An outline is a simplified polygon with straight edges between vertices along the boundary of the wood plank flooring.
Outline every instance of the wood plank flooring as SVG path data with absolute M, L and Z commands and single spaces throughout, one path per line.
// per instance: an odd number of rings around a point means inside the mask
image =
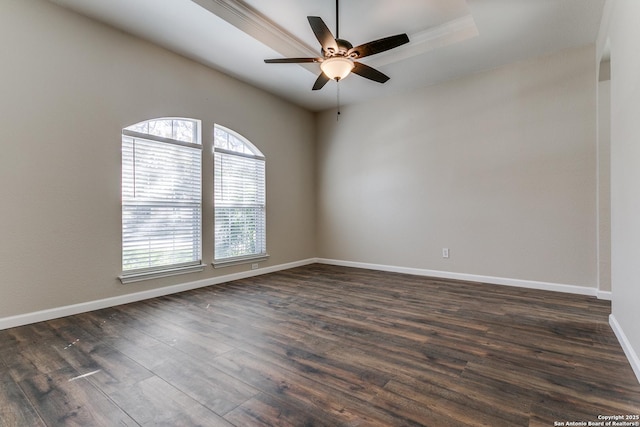
M 220 426 L 555 426 L 559 423 L 598 421 L 598 415 L 640 415 L 640 387 L 608 323 L 610 303 L 589 297 L 321 265 L 312 265 L 179 294 L 1 331 L 0 336 L 0 426 L 115 426 L 119 425 Z

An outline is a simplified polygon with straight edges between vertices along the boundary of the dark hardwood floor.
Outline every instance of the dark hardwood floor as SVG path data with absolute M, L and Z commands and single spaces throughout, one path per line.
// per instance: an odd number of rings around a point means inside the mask
M 0 426 L 76 426 L 158 425 L 183 426 L 553 426 L 557 423 L 598 421 L 598 415 L 640 415 L 640 387 L 608 323 L 610 303 L 589 297 L 321 265 L 313 265 L 179 294 L 1 331 L 0 336 Z

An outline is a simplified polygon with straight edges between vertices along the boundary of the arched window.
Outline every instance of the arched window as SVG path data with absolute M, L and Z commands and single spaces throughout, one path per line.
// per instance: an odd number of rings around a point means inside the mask
M 201 171 L 202 151 L 199 120 L 172 118 L 161 118 L 138 123 L 122 130 L 122 264 L 123 274 L 120 278 L 124 283 L 185 272 L 202 271 L 201 255 L 202 239 L 201 223 L 202 209 Z
M 238 134 L 217 124 L 214 129 L 214 167 L 215 239 L 214 265 L 218 266 L 266 259 L 266 206 L 265 183 L 265 157 L 254 145 Z

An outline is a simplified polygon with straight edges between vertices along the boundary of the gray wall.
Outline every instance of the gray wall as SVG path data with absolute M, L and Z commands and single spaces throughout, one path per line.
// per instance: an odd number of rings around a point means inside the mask
M 610 139 L 611 132 L 610 123 L 610 80 L 598 81 L 598 204 L 598 264 L 599 290 L 611 293 L 611 209 L 610 196 L 611 192 L 610 169 L 611 164 L 610 153 L 611 144 Z
M 267 211 L 269 260 L 260 267 L 273 266 L 315 257 L 314 115 L 266 93 L 162 49 L 42 1 L 2 0 L 0 6 L 1 65 L 0 70 L 0 121 L 2 152 L 0 159 L 0 237 L 0 318 L 90 301 L 248 270 L 245 266 L 213 270 L 212 201 L 212 128 L 215 122 L 239 132 L 257 146 L 267 157 Z M 116 280 L 121 268 L 120 156 L 122 128 L 142 120 L 166 116 L 190 117 L 203 120 L 204 262 L 208 264 L 205 272 L 125 285 Z M 286 138 L 274 123 L 287 123 Z
M 635 363 L 636 375 L 640 378 L 640 269 L 640 58 L 638 52 L 638 40 L 640 40 L 640 28 L 637 24 L 640 13 L 640 3 L 636 0 L 617 0 L 607 2 L 605 19 L 598 42 L 598 55 L 609 40 L 611 52 L 611 251 L 612 313 L 627 340 L 627 354 L 635 353 Z
M 596 178 L 596 77 L 593 46 L 510 65 L 404 95 L 359 105 L 343 107 L 339 122 L 331 110 L 319 116 L 318 179 L 318 253 L 323 258 L 597 288 Z M 450 248 L 450 259 L 443 259 L 441 249 Z

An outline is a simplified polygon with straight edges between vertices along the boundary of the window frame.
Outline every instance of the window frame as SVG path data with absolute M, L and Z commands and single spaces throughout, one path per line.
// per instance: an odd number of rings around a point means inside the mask
M 261 262 L 266 260 L 270 257 L 267 251 L 267 226 L 266 211 L 267 207 L 266 188 L 266 157 L 257 147 L 246 138 L 234 131 L 219 124 L 214 124 L 213 135 L 213 162 L 214 166 L 213 175 L 214 186 L 213 199 L 214 209 L 213 228 L 214 234 L 213 239 L 214 247 L 213 260 L 212 264 L 214 268 L 218 268 L 236 265 Z M 217 250 L 216 250 L 218 235 L 216 232 L 217 207 L 218 201 L 216 195 L 218 184 L 216 180 L 217 173 L 216 168 L 217 162 L 216 157 L 217 153 L 223 156 L 233 156 L 263 162 L 262 171 L 263 175 L 261 181 L 263 198 L 262 203 L 258 205 L 262 212 L 262 219 L 261 228 L 263 229 L 261 239 L 263 244 L 259 253 L 246 254 L 221 258 L 217 258 Z M 250 153 L 236 151 L 216 146 L 216 130 L 220 130 L 237 139 Z
M 161 117 L 147 120 L 128 126 L 121 131 L 121 141 L 123 153 L 121 163 L 122 167 L 121 174 L 121 222 L 122 226 L 121 233 L 121 263 L 122 273 L 118 278 L 124 284 L 151 279 L 195 272 L 203 271 L 206 265 L 202 263 L 203 243 L 203 188 L 202 184 L 203 168 L 203 150 L 201 134 L 201 121 L 197 119 L 177 117 Z M 193 242 L 197 247 L 197 257 L 190 261 L 148 267 L 125 269 L 125 208 L 130 207 L 143 206 L 148 203 L 160 206 L 164 205 L 168 208 L 172 207 L 195 208 L 199 219 L 195 233 L 197 240 Z M 125 138 L 131 138 L 135 145 L 135 140 L 144 141 L 153 144 L 165 144 L 192 149 L 200 151 L 197 155 L 199 161 L 197 185 L 196 189 L 199 194 L 196 201 L 192 200 L 182 202 L 169 199 L 159 199 L 153 202 L 145 201 L 134 202 L 126 200 L 125 191 Z M 162 120 L 183 121 L 193 123 L 193 137 L 191 142 L 130 130 L 130 128 L 143 124 Z M 135 171 L 135 152 L 133 152 L 134 159 L 131 164 Z

